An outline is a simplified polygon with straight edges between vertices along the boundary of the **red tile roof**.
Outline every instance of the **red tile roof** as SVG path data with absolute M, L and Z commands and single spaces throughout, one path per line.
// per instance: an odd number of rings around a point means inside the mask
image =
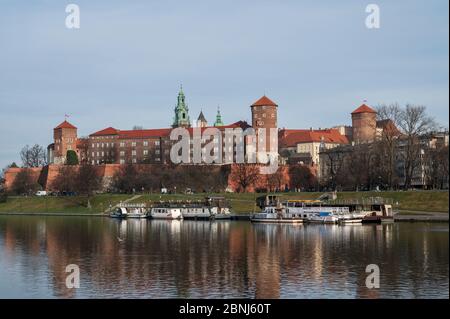
M 169 136 L 172 128 L 153 129 L 135 130 L 120 130 L 110 127 L 109 127 L 89 135 L 92 136 L 98 136 L 115 135 L 119 135 L 119 138 L 126 139 L 142 138 L 163 137 Z M 227 128 L 236 128 L 240 127 L 244 130 L 250 126 L 247 122 L 243 121 L 239 121 L 228 125 L 213 127 L 215 126 L 206 127 L 202 128 L 201 132 L 208 128 L 216 128 L 220 130 L 223 130 Z M 192 134 L 194 128 L 188 128 L 189 133 Z
M 310 130 L 285 130 L 287 129 L 279 131 L 279 139 L 280 147 L 295 147 L 297 144 L 302 143 L 321 142 L 323 137 L 324 143 L 344 144 L 348 144 L 349 142 L 348 138 L 340 133 L 337 129 Z
M 375 113 L 377 112 L 370 107 L 365 104 L 362 104 L 362 105 L 352 112 L 351 114 L 364 113 Z
M 98 136 L 113 135 L 117 135 L 119 131 L 119 130 L 116 129 L 112 127 L 109 127 L 102 130 L 96 132 L 90 135 L 91 136 Z
M 54 128 L 57 129 L 66 128 L 71 129 L 75 129 L 77 128 L 66 120 L 60 124 L 56 127 Z
M 155 129 L 133 130 L 120 130 L 118 131 L 119 135 L 119 138 L 131 139 L 136 138 L 144 138 L 159 137 L 168 136 L 170 133 L 172 129 L 170 128 L 164 128 L 162 129 Z
M 264 96 L 259 99 L 250 106 L 278 106 L 277 104 L 264 95 Z

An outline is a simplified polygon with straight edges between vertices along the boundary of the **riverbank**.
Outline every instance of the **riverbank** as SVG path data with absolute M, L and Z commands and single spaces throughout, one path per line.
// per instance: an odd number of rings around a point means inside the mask
M 0 213 L 34 214 L 100 215 L 107 212 L 109 208 L 125 201 L 135 203 L 163 200 L 199 200 L 207 196 L 224 196 L 230 201 L 233 213 L 238 214 L 244 214 L 258 210 L 255 204 L 255 198 L 263 194 L 246 193 L 242 194 L 234 193 L 225 193 L 221 194 L 143 194 L 139 196 L 127 194 L 101 194 L 90 197 L 88 202 L 87 197 L 79 196 L 53 197 L 49 196 L 45 197 L 9 197 L 5 203 L 0 203 Z M 413 218 L 421 215 L 430 216 L 429 213 L 443 214 L 448 216 L 449 206 L 449 191 L 408 191 L 406 192 L 338 192 L 338 199 L 358 199 L 370 197 L 381 197 L 392 200 L 394 204 L 394 210 L 399 211 L 402 218 Z M 316 199 L 323 193 L 311 192 L 293 193 L 280 193 L 285 199 Z

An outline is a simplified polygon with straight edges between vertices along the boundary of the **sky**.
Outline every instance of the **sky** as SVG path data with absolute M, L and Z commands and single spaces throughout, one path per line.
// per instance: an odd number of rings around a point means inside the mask
M 414 1 L 410 0 L 385 1 L 335 0 L 311 1 L 226 0 L 218 1 L 128 1 L 104 0 L 88 1 L 0 0 L 0 168 L 14 161 L 20 164 L 19 150 L 25 145 L 39 144 L 45 147 L 52 142 L 52 129 L 70 115 L 69 121 L 77 127 L 81 137 L 110 126 L 120 129 L 130 129 L 135 125 L 151 128 L 170 127 L 178 91 L 182 83 L 192 120 L 196 120 L 201 109 L 211 124 L 219 105 L 225 124 L 243 120 L 251 121 L 250 105 L 264 94 L 278 103 L 278 126 L 289 128 L 322 128 L 351 123 L 350 113 L 365 100 L 372 106 L 391 103 L 425 105 L 429 114 L 448 128 L 449 104 L 449 4 L 447 0 Z M 65 24 L 67 14 L 64 9 L 72 2 L 80 7 L 80 29 L 68 29 Z M 380 29 L 366 28 L 366 6 L 372 2 L 380 8 Z

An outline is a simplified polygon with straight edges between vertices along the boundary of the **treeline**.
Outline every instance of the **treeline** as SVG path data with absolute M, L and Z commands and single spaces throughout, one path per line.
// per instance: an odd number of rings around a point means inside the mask
M 109 190 L 115 192 L 122 192 L 126 193 L 139 192 L 160 192 L 161 188 L 166 188 L 170 191 L 184 192 L 188 188 L 196 192 L 221 192 L 225 190 L 228 183 L 228 176 L 230 172 L 229 166 L 204 165 L 141 165 L 125 164 L 115 173 L 110 184 Z

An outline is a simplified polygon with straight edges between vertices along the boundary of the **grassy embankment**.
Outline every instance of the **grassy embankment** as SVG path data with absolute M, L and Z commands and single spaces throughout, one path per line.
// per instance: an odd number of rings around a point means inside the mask
M 103 213 L 110 205 L 114 205 L 126 199 L 130 199 L 133 195 L 113 194 L 102 194 L 92 197 L 90 200 L 91 208 L 86 207 L 87 202 L 85 197 L 9 197 L 6 203 L 0 203 L 0 213 L 41 213 L 96 214 Z M 394 203 L 398 203 L 393 209 L 410 213 L 419 212 L 449 212 L 449 191 L 410 191 L 408 192 L 342 192 L 338 193 L 338 199 L 358 199 L 379 196 L 386 198 L 392 199 Z M 215 194 L 225 196 L 231 201 L 233 213 L 246 213 L 254 211 L 255 198 L 261 194 L 252 194 Z M 204 198 L 205 194 L 183 195 L 185 194 L 169 194 L 165 195 L 157 194 L 146 194 L 134 200 L 134 202 L 145 202 L 159 200 L 184 200 L 189 199 L 194 200 Z M 283 198 L 300 199 L 316 199 L 322 193 L 308 193 L 283 193 Z

